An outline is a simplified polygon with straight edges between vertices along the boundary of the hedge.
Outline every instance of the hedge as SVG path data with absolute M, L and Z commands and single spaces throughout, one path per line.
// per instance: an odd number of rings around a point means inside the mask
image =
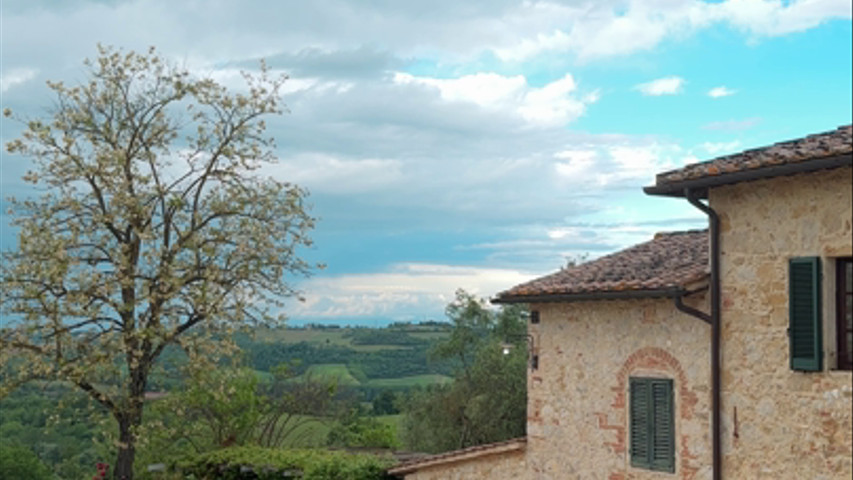
M 337 451 L 315 450 L 290 450 L 255 447 L 231 447 L 199 455 L 178 465 L 180 472 L 200 480 L 267 480 L 289 478 L 304 480 L 381 480 L 392 479 L 384 471 L 395 462 L 391 459 L 368 454 L 354 454 Z

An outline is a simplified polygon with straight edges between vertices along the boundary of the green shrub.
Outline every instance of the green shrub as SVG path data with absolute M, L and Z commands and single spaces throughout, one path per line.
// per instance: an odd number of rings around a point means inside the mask
M 183 473 L 201 480 L 269 480 L 293 477 L 302 480 L 379 480 L 391 478 L 385 474 L 385 470 L 394 462 L 390 459 L 367 454 L 353 454 L 320 450 L 287 450 L 256 447 L 232 447 L 199 455 L 189 461 L 178 466 Z
M 2 443 L 0 446 L 0 478 L 7 480 L 49 480 L 53 477 L 49 470 L 30 449 L 22 446 Z

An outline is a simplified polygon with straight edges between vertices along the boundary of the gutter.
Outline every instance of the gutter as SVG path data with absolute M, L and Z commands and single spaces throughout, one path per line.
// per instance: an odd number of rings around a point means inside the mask
M 690 293 L 680 288 L 674 287 L 670 288 L 651 290 L 633 290 L 617 291 L 570 293 L 554 294 L 526 295 L 499 297 L 492 299 L 490 303 L 497 304 L 544 303 L 596 300 L 627 299 L 654 298 L 677 298 Z
M 698 198 L 707 199 L 708 188 L 747 181 L 771 178 L 775 177 L 835 168 L 853 165 L 853 154 L 848 153 L 800 162 L 767 166 L 754 169 L 720 174 L 644 187 L 644 193 L 652 195 L 672 196 L 674 197 L 685 196 L 688 190 Z
M 710 280 L 711 311 L 709 315 L 681 304 L 680 298 L 676 298 L 676 307 L 680 310 L 703 320 L 711 325 L 711 360 L 712 394 L 712 468 L 713 480 L 722 480 L 721 417 L 721 364 L 720 359 L 721 343 L 721 324 L 720 313 L 721 307 L 720 284 L 720 256 L 719 233 L 719 218 L 716 212 L 709 206 L 701 202 L 696 196 L 696 192 L 688 188 L 684 188 L 683 195 L 693 206 L 700 210 L 708 216 L 709 224 L 711 273 Z

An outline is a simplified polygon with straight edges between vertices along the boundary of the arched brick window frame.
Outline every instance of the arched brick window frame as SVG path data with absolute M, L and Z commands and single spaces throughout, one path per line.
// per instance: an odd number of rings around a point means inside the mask
M 638 374 L 647 374 L 653 372 L 664 377 L 672 378 L 674 382 L 676 417 L 687 421 L 693 418 L 698 399 L 697 395 L 691 390 L 691 384 L 679 361 L 665 349 L 654 347 L 648 347 L 637 350 L 628 356 L 615 376 L 615 381 L 611 389 L 613 395 L 609 410 L 595 413 L 599 428 L 613 433 L 612 440 L 603 443 L 613 454 L 625 459 L 626 468 L 612 471 L 607 480 L 624 480 L 630 478 L 627 457 L 627 437 L 628 413 L 627 397 L 629 377 Z M 684 480 L 693 480 L 701 465 L 698 459 L 689 449 L 689 438 L 676 429 L 676 467 L 675 476 Z

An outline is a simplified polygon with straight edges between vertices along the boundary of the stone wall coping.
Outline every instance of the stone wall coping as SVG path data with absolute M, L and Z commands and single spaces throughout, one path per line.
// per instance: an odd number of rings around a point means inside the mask
M 480 445 L 434 455 L 398 465 L 392 468 L 388 469 L 388 473 L 394 475 L 403 475 L 427 468 L 453 463 L 462 462 L 487 456 L 523 450 L 526 448 L 527 440 L 526 436 L 501 442 Z

